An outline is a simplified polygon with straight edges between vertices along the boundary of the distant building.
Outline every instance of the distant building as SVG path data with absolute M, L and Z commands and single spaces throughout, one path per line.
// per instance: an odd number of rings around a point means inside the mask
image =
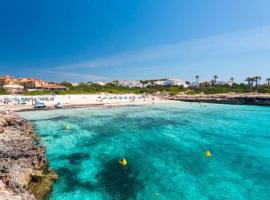
M 17 83 L 17 79 L 16 79 L 13 77 L 6 75 L 4 76 L 0 76 L 0 84 L 1 86 L 6 85 L 18 84 Z
M 235 82 L 232 80 L 230 80 L 226 83 L 230 86 L 232 86 Z
M 228 82 L 222 81 L 218 81 L 214 84 L 216 85 L 225 86 L 223 85 L 228 85 Z
M 201 81 L 199 84 L 199 86 L 211 86 L 212 85 L 212 81 Z
M 145 88 L 149 86 L 152 86 L 152 83 L 150 82 L 149 82 L 142 84 L 142 87 Z
M 16 85 L 10 84 L 8 85 L 3 85 L 3 89 L 4 89 L 10 93 L 15 94 L 23 92 L 24 88 L 24 87 L 20 85 Z
M 191 87 L 197 87 L 201 84 L 197 82 L 193 82 L 188 85 Z
M 79 83 L 75 82 L 74 82 L 69 83 L 73 86 L 79 86 Z
M 140 81 L 136 80 L 130 80 L 128 81 L 120 81 L 118 82 L 118 86 L 129 87 L 129 88 L 138 87 L 143 87 L 143 85 Z
M 106 85 L 106 82 L 99 81 L 94 83 L 95 84 L 97 84 L 102 86 Z
M 155 80 L 154 85 L 165 85 L 166 83 L 166 81 L 165 81 L 157 80 L 159 81 L 156 81 Z
M 24 91 L 22 90 L 34 91 L 39 90 L 54 91 L 58 91 L 67 90 L 68 88 L 62 85 L 54 84 L 48 84 L 48 82 L 43 80 L 40 80 L 32 78 L 21 78 L 17 79 L 7 75 L 5 76 L 0 76 L 0 86 L 4 89 L 11 93 L 20 93 Z
M 46 81 L 34 79 L 32 78 L 21 78 L 17 80 L 19 81 L 17 82 L 21 85 L 22 85 L 27 89 L 34 89 L 44 85 L 49 84 Z
M 43 85 L 36 87 L 36 90 L 51 91 L 64 91 L 68 90 L 68 88 L 62 85 L 56 84 L 47 84 Z
M 185 88 L 189 87 L 188 86 L 188 85 L 185 80 L 178 79 L 174 78 L 170 78 L 165 81 L 165 85 L 179 86 L 183 86 Z

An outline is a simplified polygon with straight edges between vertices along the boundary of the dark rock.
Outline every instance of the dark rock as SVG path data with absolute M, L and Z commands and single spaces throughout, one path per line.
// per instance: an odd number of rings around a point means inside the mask
M 0 133 L 3 133 L 5 130 L 3 127 L 0 127 Z
M 9 167 L 8 163 L 4 162 L 0 162 L 0 172 L 3 173 L 9 173 Z

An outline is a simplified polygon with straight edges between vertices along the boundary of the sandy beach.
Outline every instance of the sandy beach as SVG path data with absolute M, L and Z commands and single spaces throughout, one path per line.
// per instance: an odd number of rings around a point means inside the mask
M 160 98 L 147 95 L 148 96 L 129 94 L 86 94 L 84 95 L 53 95 L 31 96 L 7 95 L 0 96 L 0 111 L 6 110 L 13 111 L 24 111 L 35 110 L 34 105 L 36 100 L 40 100 L 44 102 L 47 107 L 46 109 L 55 109 L 55 106 L 59 101 L 64 108 L 77 108 L 97 106 L 106 106 L 110 107 L 110 106 L 133 105 L 139 105 L 161 103 L 165 103 L 171 100 L 165 100 Z

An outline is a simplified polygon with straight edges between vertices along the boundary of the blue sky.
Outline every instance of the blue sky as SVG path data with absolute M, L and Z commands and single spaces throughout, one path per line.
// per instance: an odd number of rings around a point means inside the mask
M 123 79 L 151 79 L 169 77 L 177 77 L 194 81 L 194 76 L 198 74 L 202 80 L 211 79 L 215 73 L 224 81 L 234 76 L 237 81 L 243 81 L 247 76 L 260 75 L 264 78 L 270 77 L 270 0 L 127 0 L 82 0 L 78 1 L 68 0 L 48 0 L 44 1 L 30 0 L 18 0 L 8 1 L 0 0 L 0 74 L 9 74 L 20 77 L 33 77 L 55 81 L 87 81 Z

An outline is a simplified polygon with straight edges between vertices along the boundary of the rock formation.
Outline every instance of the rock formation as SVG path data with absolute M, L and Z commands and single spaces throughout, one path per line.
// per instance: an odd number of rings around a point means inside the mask
M 191 95 L 180 95 L 169 97 L 167 97 L 167 99 L 172 100 L 177 100 L 191 102 L 201 102 L 210 103 L 227 104 L 248 105 L 253 105 L 270 106 L 270 95 L 268 94 L 254 94 L 250 93 L 246 94 L 233 94 L 227 93 L 229 94 L 215 94 Z
M 49 170 L 48 162 L 45 155 L 46 148 L 40 145 L 34 133 L 32 124 L 16 114 L 8 111 L 1 111 L 0 114 L 0 200 L 38 200 L 45 199 L 49 194 L 52 189 L 53 183 L 57 179 L 57 175 L 53 170 Z

